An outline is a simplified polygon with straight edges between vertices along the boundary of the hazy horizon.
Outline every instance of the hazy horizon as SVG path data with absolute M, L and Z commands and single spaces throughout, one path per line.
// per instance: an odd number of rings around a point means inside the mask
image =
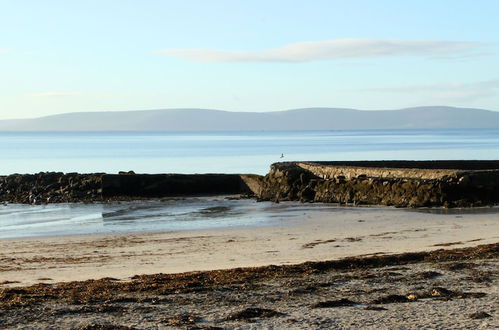
M 196 0 L 172 1 L 145 0 L 140 2 L 112 0 L 104 2 L 95 0 L 63 2 L 55 0 L 38 1 L 29 0 L 20 2 L 2 1 L 0 48 L 0 119 L 29 118 L 76 112 L 120 111 L 130 109 L 203 108 L 231 111 L 259 112 L 314 107 L 332 107 L 369 110 L 406 108 L 417 106 L 444 105 L 468 108 L 499 109 L 499 49 L 497 12 L 499 3 L 492 0 L 472 1 L 402 2 L 393 0 L 367 1 L 318 0 L 310 3 L 279 0 L 246 2 L 225 0 L 203 1 Z

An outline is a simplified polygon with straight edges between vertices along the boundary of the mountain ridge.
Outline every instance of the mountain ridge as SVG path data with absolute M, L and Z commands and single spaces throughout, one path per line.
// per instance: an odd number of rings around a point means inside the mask
M 222 110 L 193 108 L 178 108 L 170 109 L 68 113 L 29 119 L 20 119 L 0 120 L 0 131 L 235 131 L 276 130 L 322 130 L 377 129 L 484 128 L 499 128 L 499 112 L 483 109 L 442 106 L 425 106 L 391 110 L 363 110 L 344 108 L 315 107 L 267 112 L 234 112 Z

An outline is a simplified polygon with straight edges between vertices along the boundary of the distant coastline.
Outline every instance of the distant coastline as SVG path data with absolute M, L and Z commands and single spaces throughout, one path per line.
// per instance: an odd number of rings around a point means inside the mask
M 0 131 L 163 131 L 172 132 L 195 131 L 276 131 L 299 130 L 355 130 L 378 129 L 426 129 L 499 128 L 499 112 L 480 109 L 439 106 L 430 106 L 391 110 L 362 110 L 338 108 L 307 108 L 281 111 L 259 112 L 238 112 L 204 109 L 174 109 L 108 112 L 89 112 L 69 113 L 44 117 L 29 119 L 0 120 Z

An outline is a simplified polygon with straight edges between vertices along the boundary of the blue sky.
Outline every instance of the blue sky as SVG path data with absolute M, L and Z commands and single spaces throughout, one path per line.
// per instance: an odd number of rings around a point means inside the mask
M 111 0 L 0 0 L 0 119 L 34 117 L 75 111 L 107 111 L 168 108 L 207 108 L 237 111 L 268 111 L 307 107 L 342 107 L 364 109 L 390 109 L 428 105 L 445 105 L 499 110 L 499 0 L 385 1 L 381 0 L 333 1 L 230 0 L 225 1 Z

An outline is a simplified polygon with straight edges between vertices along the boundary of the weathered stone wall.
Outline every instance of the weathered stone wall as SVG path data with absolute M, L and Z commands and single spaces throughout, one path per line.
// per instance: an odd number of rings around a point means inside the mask
M 17 174 L 0 177 L 0 201 L 4 202 L 36 204 L 41 203 L 55 203 L 79 201 L 83 202 L 102 199 L 101 174 L 86 174 L 70 173 L 66 174 L 59 172 L 45 172 L 47 173 L 29 174 Z
M 84 202 L 133 199 L 188 195 L 242 194 L 251 195 L 259 192 L 261 176 L 255 175 L 207 174 L 197 175 L 163 174 L 154 175 L 127 173 L 115 175 L 100 173 L 88 174 L 49 172 L 34 174 L 17 174 L 6 176 L 0 176 L 0 202 L 37 204 L 42 203 Z
M 423 161 L 411 160 L 381 160 L 379 161 L 321 161 L 317 162 L 309 161 L 300 163 L 314 164 L 326 167 L 348 167 L 371 168 L 377 168 L 382 170 L 387 168 L 398 169 L 418 169 L 441 170 L 441 169 L 463 171 L 490 170 L 499 169 L 499 160 L 427 160 Z
M 255 195 L 261 200 L 300 200 L 306 202 L 325 202 L 351 204 L 391 205 L 401 207 L 445 206 L 450 207 L 462 207 L 488 205 L 499 203 L 499 161 L 445 161 L 423 162 L 380 161 L 376 162 L 289 162 L 273 164 L 269 173 L 264 177 L 256 175 L 209 174 L 196 175 L 162 174 L 153 175 L 129 173 L 115 175 L 100 173 L 93 174 L 63 173 L 52 172 L 20 175 L 0 176 L 0 201 L 15 203 L 40 203 L 85 202 L 190 195 L 236 194 Z
M 363 176 L 385 178 L 409 178 L 432 179 L 440 178 L 444 176 L 455 176 L 458 172 L 457 170 L 449 169 L 426 169 L 404 168 L 387 168 L 365 167 L 343 166 L 326 166 L 315 163 L 300 162 L 296 164 L 302 168 L 311 172 L 318 177 L 325 179 L 333 179 L 339 176 L 343 176 L 348 179 L 352 179 L 359 176 Z
M 103 197 L 129 196 L 134 197 L 161 197 L 168 196 L 191 195 L 238 194 L 243 193 L 248 194 L 252 193 L 251 189 L 246 183 L 244 178 L 251 179 L 252 175 L 222 174 L 199 174 L 195 175 L 187 174 L 169 174 L 115 175 L 107 174 L 102 176 L 102 193 Z
M 494 204 L 499 202 L 499 169 L 493 169 L 499 162 L 485 161 L 482 165 L 478 160 L 468 163 L 464 161 L 452 162 L 446 161 L 436 162 L 418 162 L 419 168 L 407 168 L 412 162 L 372 162 L 341 162 L 333 163 L 329 162 L 321 163 L 300 162 L 278 163 L 272 165 L 269 174 L 264 178 L 259 198 L 263 200 L 300 200 L 306 202 L 324 202 L 352 204 L 391 205 L 401 207 L 445 206 L 454 207 L 476 206 Z M 382 165 L 401 166 L 398 168 L 382 167 Z

